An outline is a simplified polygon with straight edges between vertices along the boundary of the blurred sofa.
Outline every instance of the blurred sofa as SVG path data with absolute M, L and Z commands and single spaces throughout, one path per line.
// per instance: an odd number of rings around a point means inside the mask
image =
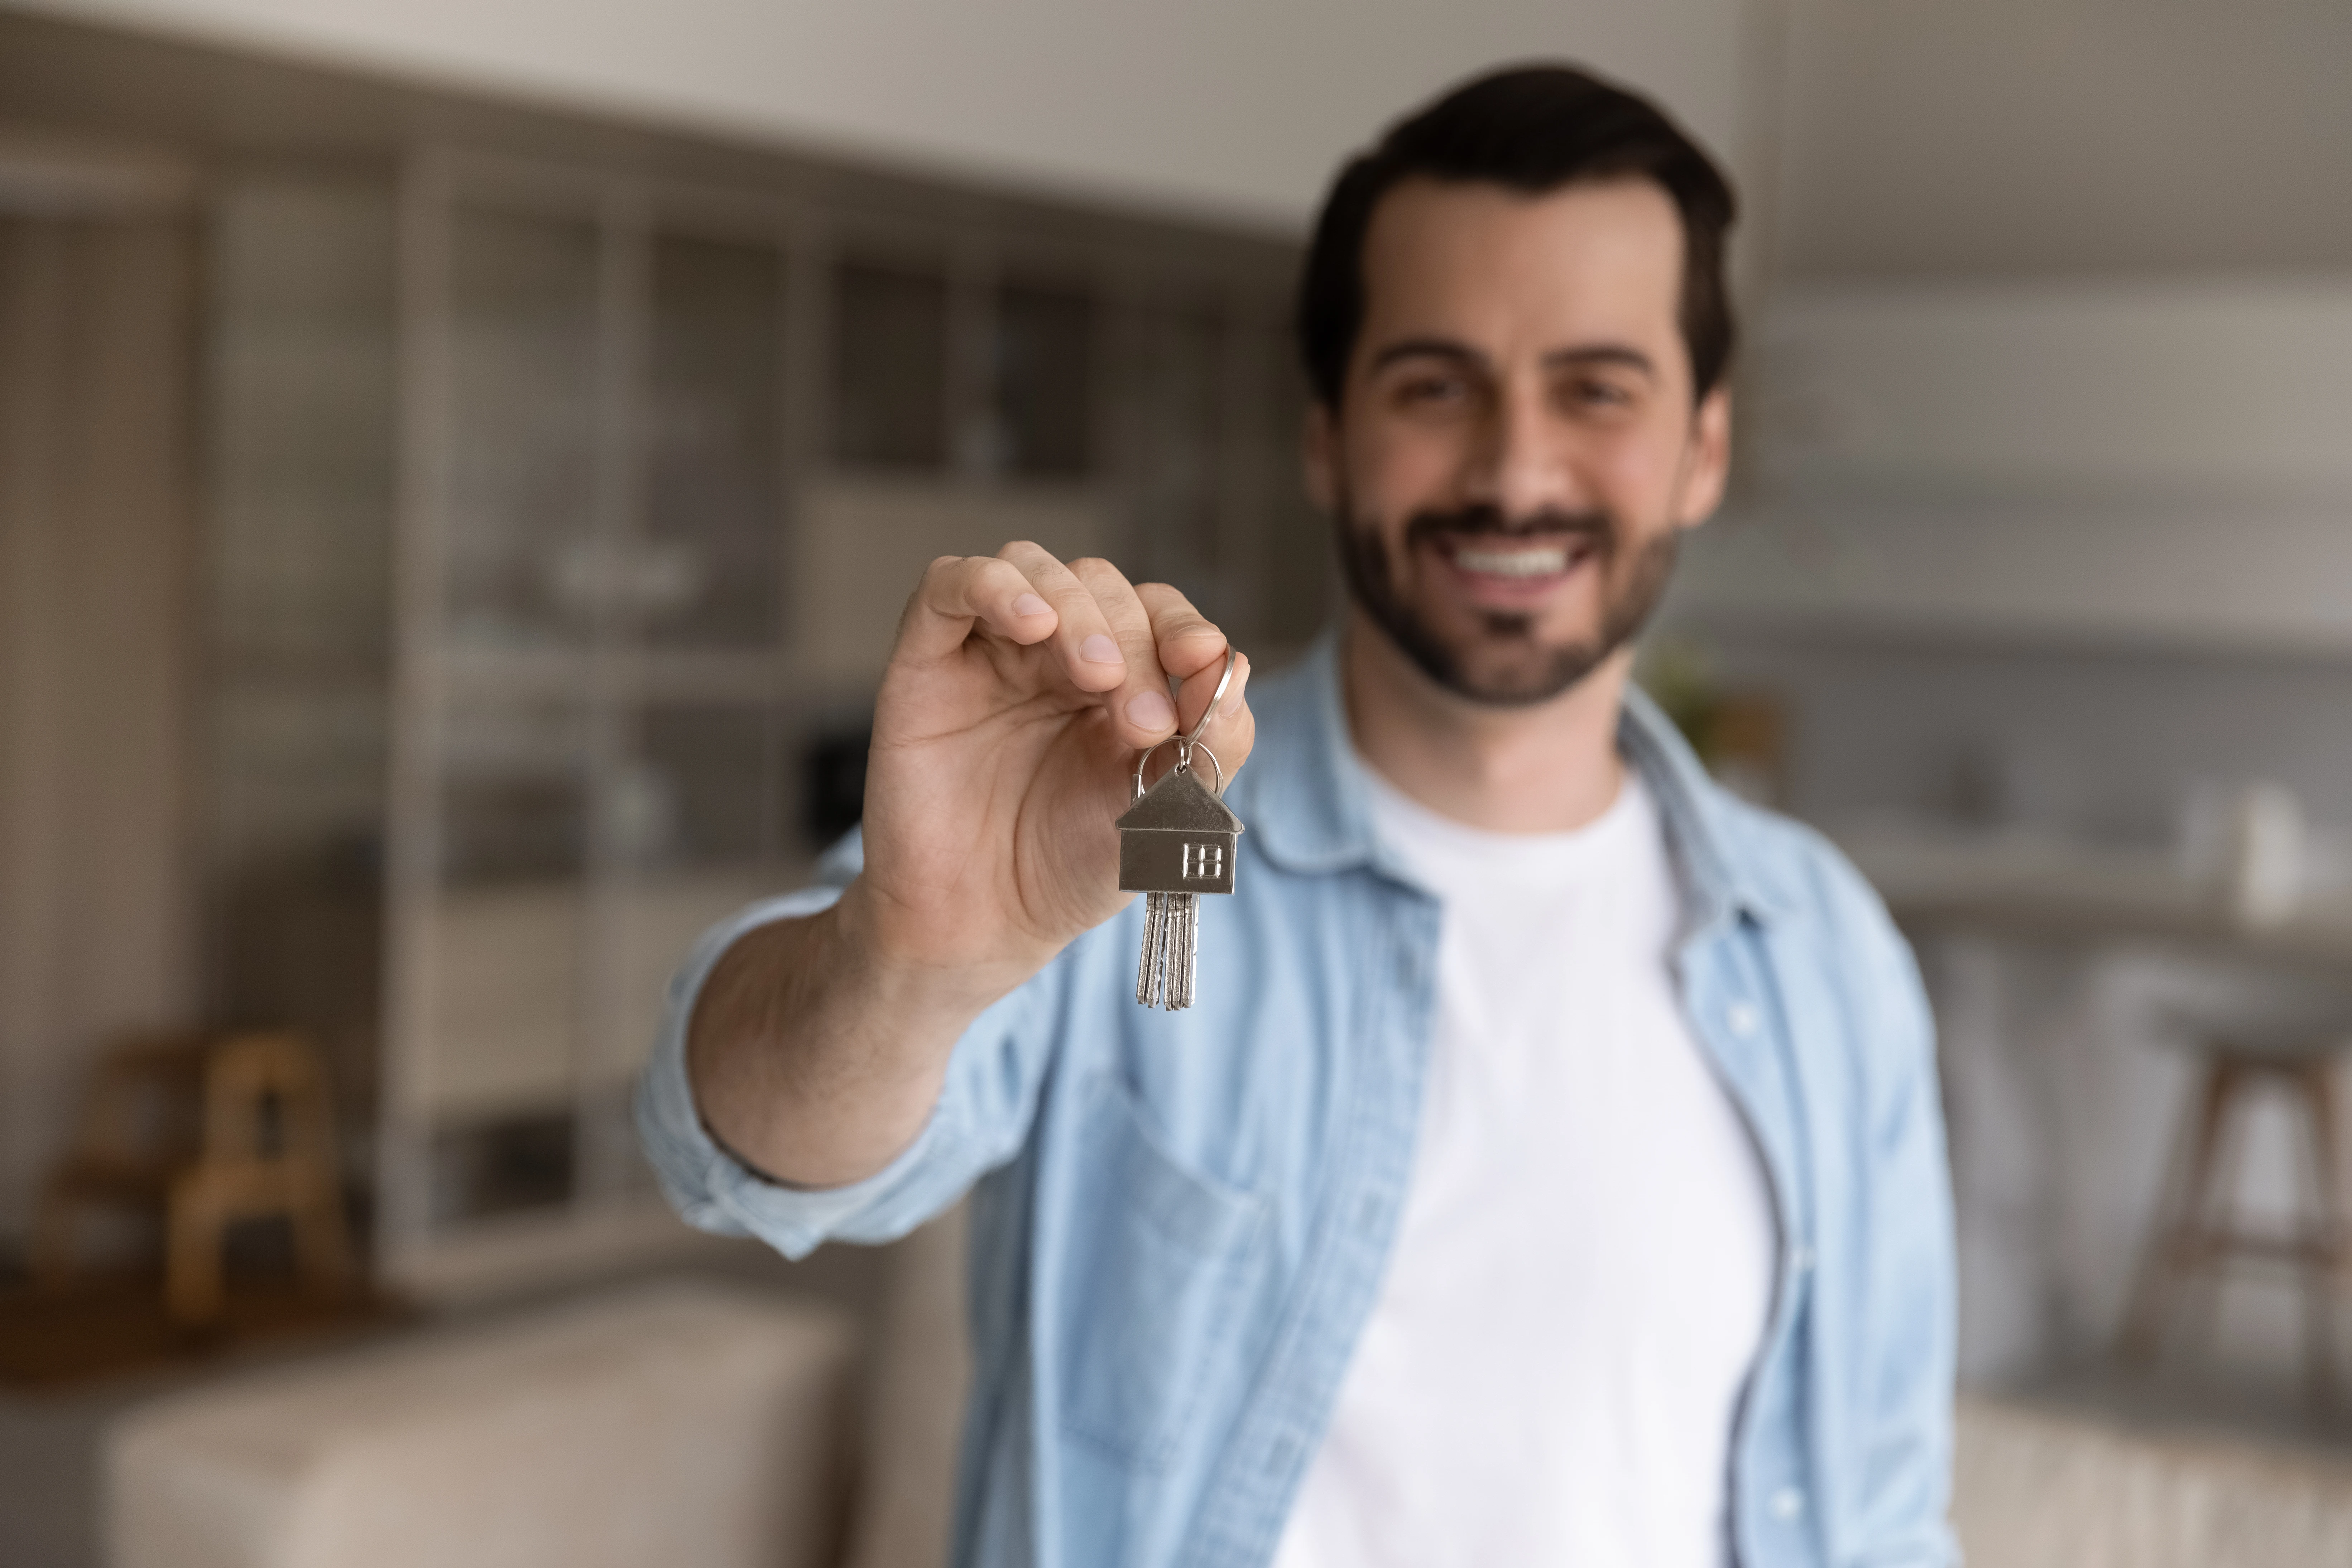
M 612 1291 L 499 1321 L 231 1380 L 131 1412 L 110 1434 L 107 1456 L 108 1526 L 114 1568 L 362 1568 L 431 1562 L 440 1568 L 628 1568 L 658 1560 L 708 1568 L 939 1568 L 945 1559 L 953 1462 L 967 1364 L 961 1327 L 962 1217 L 955 1214 L 891 1248 L 881 1308 L 871 1322 L 727 1281 L 687 1278 Z M 2051 1406 L 1969 1394 L 1959 1402 L 1954 1513 L 1971 1568 L 2304 1568 L 2352 1562 L 2352 1456 L 2205 1436 L 2143 1431 Z

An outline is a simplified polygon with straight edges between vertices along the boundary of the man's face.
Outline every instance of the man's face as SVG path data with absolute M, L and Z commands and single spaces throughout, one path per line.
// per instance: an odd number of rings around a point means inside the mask
M 1728 452 L 1728 397 L 1718 388 L 1694 409 L 1690 364 L 1677 319 L 1685 237 L 1671 197 L 1646 179 L 1579 184 L 1531 197 L 1495 184 L 1412 180 L 1391 190 L 1376 208 L 1364 247 L 1366 309 L 1337 413 L 1318 407 L 1309 426 L 1308 479 L 1318 502 L 1335 517 L 1351 593 L 1360 609 L 1441 687 L 1486 704 L 1539 702 L 1570 688 L 1637 631 L 1664 586 L 1681 530 L 1705 520 L 1720 500 Z

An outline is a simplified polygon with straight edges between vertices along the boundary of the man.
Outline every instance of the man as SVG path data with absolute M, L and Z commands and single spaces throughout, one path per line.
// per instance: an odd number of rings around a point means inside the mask
M 1252 700 L 1245 659 L 1205 731 L 1244 822 L 1236 896 L 1204 901 L 1198 1006 L 1171 1015 L 1133 1001 L 1140 914 L 1117 889 L 1115 831 L 1136 755 L 1202 718 L 1227 646 L 1175 591 L 1025 545 L 933 563 L 908 605 L 878 701 L 863 838 L 832 858 L 826 887 L 752 909 L 707 937 L 682 976 L 640 1107 L 648 1149 L 687 1216 L 802 1254 L 826 1240 L 895 1237 L 974 1188 L 972 1391 L 956 1544 L 963 1563 L 1775 1565 L 1945 1563 L 1951 1317 L 1950 1233 L 1928 1024 L 1909 956 L 1869 891 L 1818 838 L 1725 795 L 1628 681 L 1633 638 L 1666 582 L 1678 537 L 1717 504 L 1727 460 L 1727 184 L 1705 157 L 1647 103 L 1571 69 L 1528 68 L 1475 81 L 1397 128 L 1337 182 L 1307 258 L 1298 324 L 1312 384 L 1308 482 L 1333 519 L 1351 601 L 1335 638 Z

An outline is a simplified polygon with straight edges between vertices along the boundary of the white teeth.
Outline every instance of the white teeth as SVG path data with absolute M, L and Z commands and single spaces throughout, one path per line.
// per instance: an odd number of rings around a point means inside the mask
M 1568 552 L 1564 546 L 1553 546 L 1517 551 L 1490 551 L 1458 548 L 1453 555 L 1455 564 L 1466 572 L 1509 577 L 1532 577 L 1559 573 L 1567 568 Z

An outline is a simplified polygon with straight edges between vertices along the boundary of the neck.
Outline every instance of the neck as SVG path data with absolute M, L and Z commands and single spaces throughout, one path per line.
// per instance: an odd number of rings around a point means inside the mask
M 1616 799 L 1623 778 L 1615 736 L 1633 649 L 1621 647 L 1573 687 L 1547 701 L 1522 707 L 1500 707 L 1472 702 L 1436 685 L 1361 613 L 1351 609 L 1340 651 L 1344 694 L 1352 737 L 1360 754 L 1385 778 L 1413 800 L 1450 818 L 1492 832 L 1529 833 L 1575 830 L 1600 817 Z

